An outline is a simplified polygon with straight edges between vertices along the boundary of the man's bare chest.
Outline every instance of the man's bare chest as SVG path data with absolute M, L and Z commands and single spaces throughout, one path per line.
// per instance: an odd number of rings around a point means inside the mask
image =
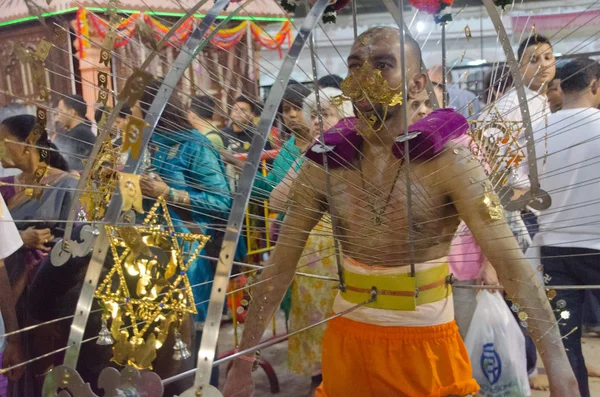
M 451 230 L 457 222 L 452 218 L 455 213 L 454 207 L 436 186 L 434 181 L 411 174 L 410 183 L 410 194 L 404 169 L 395 175 L 384 178 L 374 174 L 369 178 L 358 171 L 345 171 L 332 174 L 330 200 L 333 205 L 342 240 L 350 245 L 361 249 L 400 254 L 405 249 L 411 239 L 419 247 L 426 248 L 437 244 L 441 241 L 451 240 L 451 236 L 445 236 L 447 230 Z

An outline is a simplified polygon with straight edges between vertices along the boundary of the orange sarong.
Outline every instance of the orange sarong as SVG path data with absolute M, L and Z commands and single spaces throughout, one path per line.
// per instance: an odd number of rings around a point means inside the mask
M 361 323 L 340 317 L 330 321 L 325 332 L 323 343 L 322 368 L 323 382 L 317 390 L 316 397 L 432 397 L 472 395 L 480 389 L 473 377 L 469 357 L 454 321 L 446 324 L 424 327 L 388 327 Z

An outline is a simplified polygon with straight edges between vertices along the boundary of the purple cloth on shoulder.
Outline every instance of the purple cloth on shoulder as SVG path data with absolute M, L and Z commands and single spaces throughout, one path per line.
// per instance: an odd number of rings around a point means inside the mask
M 306 157 L 311 160 L 323 166 L 324 159 L 323 155 L 328 154 L 328 166 L 334 168 L 338 168 L 343 166 L 348 167 L 358 157 L 363 138 L 356 130 L 356 125 L 357 119 L 353 117 L 341 119 L 336 125 L 324 133 L 324 142 L 316 142 L 306 153 Z
M 408 133 L 420 132 L 417 136 L 409 140 L 409 148 L 411 160 L 427 160 L 433 157 L 442 151 L 446 143 L 461 136 L 467 132 L 468 128 L 468 122 L 466 118 L 452 109 L 446 108 L 442 108 L 434 111 L 419 121 L 409 126 Z M 393 151 L 397 158 L 402 158 L 404 153 L 404 142 L 394 144 Z
M 466 118 L 452 109 L 438 109 L 409 127 L 409 133 L 416 132 L 421 132 L 409 141 L 410 155 L 412 160 L 428 160 L 442 151 L 446 143 L 463 135 L 468 129 L 468 123 Z M 356 131 L 357 119 L 353 117 L 340 120 L 334 127 L 324 133 L 324 142 L 318 142 L 309 149 L 306 154 L 307 158 L 323 166 L 324 155 L 328 154 L 328 164 L 330 168 L 347 167 L 360 155 L 360 149 L 364 138 Z M 403 158 L 404 142 L 394 144 L 392 149 L 395 156 L 399 159 Z

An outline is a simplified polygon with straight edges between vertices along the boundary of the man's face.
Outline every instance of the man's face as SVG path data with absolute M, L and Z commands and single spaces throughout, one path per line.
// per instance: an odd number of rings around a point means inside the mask
M 377 102 L 374 97 L 386 90 L 396 94 L 401 94 L 403 86 L 403 79 L 401 63 L 401 55 L 399 35 L 398 31 L 394 29 L 381 29 L 361 35 L 355 42 L 348 58 L 349 79 L 353 78 L 365 95 L 358 99 L 352 98 L 356 115 L 365 120 L 369 120 L 375 116 L 378 120 L 373 128 L 377 129 L 381 122 L 394 116 L 401 107 L 401 105 L 390 106 L 386 103 Z M 364 71 L 365 64 L 370 67 L 374 74 L 379 72 L 384 80 L 384 86 L 387 81 L 387 87 L 375 86 L 369 86 L 369 83 L 376 82 L 377 78 L 361 80 L 353 77 Z M 407 76 L 414 76 L 418 71 L 419 60 L 414 58 L 413 52 L 407 44 L 405 53 L 406 57 Z M 412 81 L 408 80 L 410 92 Z M 376 93 L 371 95 L 370 91 Z
M 57 107 L 58 113 L 55 118 L 56 123 L 60 126 L 69 130 L 72 126 L 74 116 L 75 118 L 75 113 L 74 109 L 68 108 L 65 104 L 63 100 L 60 100 Z
M 553 79 L 548 85 L 547 96 L 551 111 L 553 113 L 561 109 L 563 104 L 562 91 L 560 85 L 560 79 Z
M 330 129 L 340 121 L 343 115 L 339 108 L 334 105 L 329 101 L 322 101 L 321 106 L 320 113 L 323 125 L 323 130 L 326 131 Z M 310 128 L 309 132 L 310 134 L 309 138 L 313 140 L 320 136 L 320 121 L 318 112 L 314 108 L 310 115 Z
M 427 93 L 424 91 L 422 91 L 416 95 L 408 101 L 409 105 L 408 113 L 410 118 L 409 120 L 409 124 L 413 124 L 420 120 L 426 116 L 433 111 L 432 105 Z
M 233 106 L 230 115 L 231 122 L 239 127 L 243 129 L 249 125 L 252 121 L 254 117 L 250 104 L 243 102 L 236 102 Z
M 302 120 L 303 113 L 303 109 L 290 102 L 284 101 L 282 105 L 282 113 L 283 121 L 285 125 L 289 125 L 297 122 Z
M 555 60 L 552 47 L 545 43 L 541 44 L 531 45 L 525 49 L 520 65 L 520 71 L 523 79 L 523 83 L 535 91 L 539 90 L 542 85 L 547 84 L 554 79 L 556 70 Z

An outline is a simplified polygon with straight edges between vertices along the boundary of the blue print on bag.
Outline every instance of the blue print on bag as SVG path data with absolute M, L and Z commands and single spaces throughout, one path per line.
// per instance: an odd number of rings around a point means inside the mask
M 493 385 L 498 382 L 501 376 L 502 372 L 502 363 L 500 357 L 496 351 L 494 347 L 494 343 L 488 343 L 483 346 L 483 350 L 480 361 L 481 369 L 487 378 L 489 382 Z

